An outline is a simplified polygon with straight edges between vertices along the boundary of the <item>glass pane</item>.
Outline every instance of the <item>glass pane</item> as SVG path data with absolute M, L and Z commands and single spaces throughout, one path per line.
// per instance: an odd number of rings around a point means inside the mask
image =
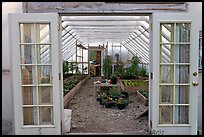
M 160 60 L 161 58 L 160 62 L 163 63 L 170 63 L 174 62 L 174 57 L 173 59 L 174 55 L 173 57 L 174 53 L 174 46 L 169 44 L 163 44 L 162 46 L 161 44 L 160 55 L 161 53 L 161 57 Z
M 53 107 L 49 107 L 45 106 L 47 107 L 44 106 L 43 107 L 39 107 L 39 111 L 40 125 L 53 125 Z
M 37 108 L 35 107 L 24 107 L 23 110 L 23 124 L 26 125 L 37 125 L 38 124 L 37 121 Z
M 22 83 L 23 85 L 30 84 L 35 84 L 36 82 L 36 78 L 35 80 L 36 75 L 35 71 L 36 72 L 35 66 L 21 66 L 22 78 Z
M 160 103 L 165 104 L 163 103 L 167 103 L 172 104 L 173 102 L 173 86 L 160 86 Z
M 35 62 L 35 46 L 33 45 L 21 45 L 20 48 L 21 46 L 21 51 L 20 49 L 21 55 L 21 64 L 34 64 Z
M 176 65 L 175 73 L 176 77 L 175 76 L 176 83 L 189 83 L 189 65 Z
M 34 87 L 22 87 L 22 93 L 23 101 L 23 105 L 37 105 L 37 97 L 36 88 Z
M 52 103 L 52 87 L 40 87 L 38 88 L 39 94 L 39 103 L 40 105 L 49 104 L 51 105 Z
M 175 91 L 175 103 L 178 104 L 188 104 L 189 102 L 189 86 L 176 86 Z
M 35 41 L 35 33 L 34 24 L 20 24 L 20 42 L 23 43 L 34 43 Z
M 37 63 L 40 64 L 50 64 L 51 62 L 51 52 L 50 45 L 37 45 L 37 58 L 38 56 Z
M 190 24 L 188 23 L 180 23 L 176 24 L 176 42 L 190 42 Z
M 189 124 L 189 107 L 187 106 L 176 106 L 175 109 L 175 124 Z
M 38 66 L 38 83 L 41 84 L 51 84 L 52 83 L 51 78 L 51 66 L 45 66 L 41 65 L 43 66 Z
M 175 49 L 174 53 L 175 52 L 174 56 L 176 64 L 177 63 L 189 63 L 190 53 L 190 45 L 188 44 L 179 44 L 175 45 L 175 46 L 174 50 Z
M 168 43 L 173 42 L 174 34 L 173 36 L 174 32 L 174 24 L 161 24 L 161 36 L 162 36 L 160 40 L 160 42 L 164 43 Z
M 173 65 L 162 65 L 160 66 L 161 70 L 161 74 L 160 77 L 161 75 L 160 82 L 163 83 L 173 83 L 174 81 L 174 72 Z
M 36 38 L 37 36 L 37 43 L 50 43 L 50 25 L 48 24 L 36 24 L 37 34 Z
M 162 124 L 173 124 L 173 114 L 172 116 L 173 112 L 173 107 L 171 106 L 161 106 L 159 107 L 160 111 L 159 109 L 160 113 L 160 119 L 159 123 Z

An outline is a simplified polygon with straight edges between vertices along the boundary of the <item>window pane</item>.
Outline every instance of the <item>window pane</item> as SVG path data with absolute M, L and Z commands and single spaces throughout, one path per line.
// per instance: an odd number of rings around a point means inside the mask
M 189 63 L 190 57 L 190 45 L 188 44 L 176 44 L 174 49 L 175 49 L 174 53 L 175 51 L 174 58 L 176 59 L 174 59 L 176 63 Z
M 38 83 L 41 84 L 51 84 L 52 83 L 51 78 L 51 66 L 38 66 Z
M 180 23 L 176 24 L 176 42 L 190 42 L 190 24 L 188 23 Z
M 21 53 L 21 64 L 34 64 L 35 62 L 35 46 L 33 45 L 20 45 L 21 49 L 20 51 Z
M 40 64 L 50 64 L 51 62 L 51 52 L 50 45 L 37 45 L 37 58 L 38 56 L 37 63 Z
M 163 44 L 162 46 L 161 44 L 160 55 L 161 53 L 161 57 L 160 60 L 161 58 L 160 62 L 163 63 L 170 63 L 174 62 L 174 46 L 169 44 Z
M 52 87 L 40 87 L 38 88 L 39 96 L 39 103 L 40 105 L 49 104 L 51 105 L 52 103 Z
M 23 101 L 23 105 L 37 105 L 37 97 L 36 88 L 34 87 L 22 87 L 22 91 Z
M 36 32 L 37 30 L 37 37 L 36 35 L 37 39 L 37 43 L 50 43 L 50 25 L 48 24 L 36 24 L 36 30 L 37 28 Z
M 188 104 L 189 102 L 189 86 L 176 86 L 175 91 L 175 103 L 178 104 Z
M 160 82 L 163 83 L 173 83 L 174 81 L 174 77 L 173 79 L 174 75 L 174 72 L 173 65 L 162 65 L 160 66 L 161 70 L 160 69 L 161 73 Z
M 35 35 L 34 24 L 20 24 L 20 42 L 23 43 L 34 43 L 35 41 Z
M 189 107 L 187 106 L 176 106 L 175 109 L 175 124 L 189 124 Z
M 23 110 L 23 124 L 26 125 L 37 125 L 38 124 L 37 121 L 37 108 L 35 107 L 24 107 Z
M 176 65 L 175 73 L 176 77 L 175 76 L 176 83 L 189 83 L 189 65 Z
M 45 106 L 47 107 L 44 106 L 43 107 L 39 107 L 39 111 L 40 125 L 53 125 L 53 107 L 49 107 Z
M 36 82 L 36 78 L 35 80 L 36 75 L 35 71 L 36 73 L 35 66 L 21 66 L 22 76 L 22 83 L 23 85 L 30 84 L 35 84 Z
M 173 107 L 171 106 L 161 106 L 159 107 L 160 115 L 160 119 L 159 123 L 162 124 L 173 124 L 173 115 L 172 117 L 173 111 Z
M 173 40 L 174 36 L 174 24 L 162 24 L 161 27 L 161 36 L 162 36 L 160 40 L 160 42 L 165 43 L 169 43 L 175 41 Z
M 173 102 L 173 86 L 160 86 L 160 97 L 161 95 L 160 99 L 160 103 L 165 104 L 163 103 L 167 103 L 172 104 Z

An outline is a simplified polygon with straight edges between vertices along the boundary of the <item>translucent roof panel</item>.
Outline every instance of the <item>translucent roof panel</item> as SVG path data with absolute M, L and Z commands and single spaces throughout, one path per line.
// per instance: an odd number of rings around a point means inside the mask
M 147 63 L 149 62 L 149 16 L 62 16 L 62 26 L 63 30 L 62 35 L 63 58 L 66 60 L 70 58 L 74 54 L 74 50 L 72 51 L 66 51 L 74 49 L 74 42 L 79 41 L 84 45 L 95 46 L 101 45 L 109 43 L 110 47 L 112 44 L 117 45 L 121 45 L 134 55 L 138 55 L 141 59 L 142 62 Z

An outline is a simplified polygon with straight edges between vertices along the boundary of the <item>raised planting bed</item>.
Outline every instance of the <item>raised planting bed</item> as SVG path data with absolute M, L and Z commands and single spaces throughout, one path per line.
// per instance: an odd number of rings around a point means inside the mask
M 135 92 L 139 90 L 144 91 L 148 91 L 148 89 L 149 85 L 148 80 L 127 80 L 119 79 L 120 86 L 122 91 L 129 92 Z
M 147 106 L 149 101 L 149 91 L 137 91 L 137 97 L 140 101 L 144 103 L 145 106 Z
M 66 81 L 64 81 L 64 83 L 67 82 L 72 80 L 74 82 L 68 82 L 70 83 L 69 87 L 70 86 L 68 91 L 67 92 L 65 88 L 64 90 L 64 98 L 63 96 L 64 100 L 64 108 L 67 108 L 68 104 L 77 92 L 80 90 L 81 86 L 83 86 L 86 81 L 88 80 L 89 76 L 90 75 L 86 75 L 85 77 L 84 75 L 82 80 L 72 79 L 70 79 Z M 67 84 L 64 84 L 64 89 L 65 87 L 65 85 Z M 70 87 L 72 87 L 71 89 Z

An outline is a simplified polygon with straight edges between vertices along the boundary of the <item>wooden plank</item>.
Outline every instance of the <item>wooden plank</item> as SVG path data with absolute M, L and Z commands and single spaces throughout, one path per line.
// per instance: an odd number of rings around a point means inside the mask
M 34 13 L 50 12 L 65 13 L 69 12 L 78 13 L 79 11 L 84 13 L 87 12 L 92 12 L 105 13 L 104 11 L 115 13 L 113 12 L 121 12 L 121 11 L 125 13 L 135 11 L 141 12 L 141 10 L 144 11 L 152 12 L 156 10 L 168 10 L 183 11 L 187 10 L 186 2 L 149 2 L 123 3 L 117 2 L 117 3 L 97 2 L 23 2 L 23 12 Z

